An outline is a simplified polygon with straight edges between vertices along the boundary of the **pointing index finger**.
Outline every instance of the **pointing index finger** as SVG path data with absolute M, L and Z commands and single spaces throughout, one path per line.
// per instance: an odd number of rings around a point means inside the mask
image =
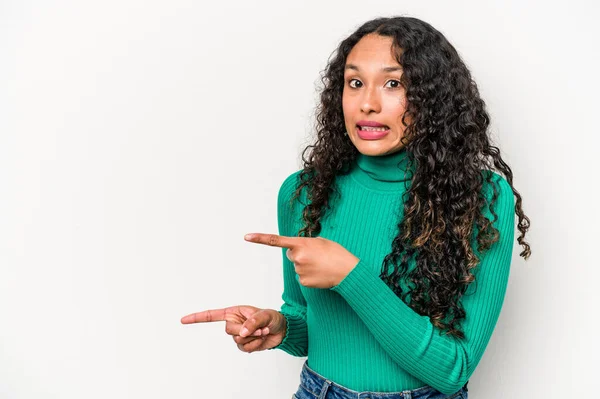
M 254 233 L 246 234 L 244 238 L 248 241 L 261 244 L 283 248 L 293 249 L 296 244 L 300 238 L 298 237 L 291 237 L 272 234 Z
M 205 322 L 224 321 L 226 320 L 227 308 L 219 309 L 208 310 L 191 314 L 183 317 L 181 320 L 181 324 L 201 323 Z

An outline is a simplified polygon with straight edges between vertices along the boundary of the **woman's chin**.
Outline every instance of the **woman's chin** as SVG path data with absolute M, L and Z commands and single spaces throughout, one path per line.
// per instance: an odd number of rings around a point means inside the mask
M 385 142 L 381 140 L 364 140 L 358 139 L 358 142 L 355 143 L 356 148 L 361 154 L 371 156 L 379 156 L 393 153 L 401 149 L 404 145 L 396 145 Z

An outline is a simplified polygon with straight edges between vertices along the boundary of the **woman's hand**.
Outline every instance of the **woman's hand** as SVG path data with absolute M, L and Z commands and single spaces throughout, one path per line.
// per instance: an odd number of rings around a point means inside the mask
M 356 266 L 360 259 L 355 256 L 338 243 L 321 237 L 290 237 L 271 234 L 252 233 L 243 237 L 248 241 L 287 249 L 286 255 L 294 264 L 295 270 L 299 277 L 300 284 L 306 287 L 321 288 L 330 288 L 338 284 Z
M 239 305 L 221 309 L 208 310 L 184 316 L 181 320 L 181 324 L 188 324 L 221 321 L 226 321 L 225 330 L 226 333 L 233 336 L 233 340 L 241 351 L 249 353 L 269 349 L 278 345 L 282 342 L 286 332 L 286 321 L 284 316 L 278 311 L 271 309 L 262 309 L 246 305 Z

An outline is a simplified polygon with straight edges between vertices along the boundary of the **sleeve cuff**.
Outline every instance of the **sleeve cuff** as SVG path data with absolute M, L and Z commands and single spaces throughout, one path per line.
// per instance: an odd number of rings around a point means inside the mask
M 301 357 L 307 355 L 308 339 L 306 317 L 305 315 L 291 314 L 281 311 L 286 320 L 286 334 L 281 343 L 277 346 L 269 349 L 269 350 L 280 349 L 294 356 Z

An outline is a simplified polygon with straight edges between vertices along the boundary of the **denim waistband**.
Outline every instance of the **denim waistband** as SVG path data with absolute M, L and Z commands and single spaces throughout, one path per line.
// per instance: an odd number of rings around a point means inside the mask
M 300 380 L 301 385 L 319 399 L 325 399 L 327 393 L 331 392 L 330 397 L 334 397 L 337 399 L 414 399 L 435 397 L 436 398 L 445 398 L 446 396 L 432 387 L 426 386 L 414 389 L 395 392 L 388 392 L 358 391 L 352 390 L 327 379 L 319 374 L 308 366 L 308 359 L 303 364 Z M 449 395 L 448 397 L 454 397 L 459 392 L 463 393 L 467 392 L 468 381 L 461 389 L 454 394 Z M 466 393 L 463 397 L 467 397 Z

